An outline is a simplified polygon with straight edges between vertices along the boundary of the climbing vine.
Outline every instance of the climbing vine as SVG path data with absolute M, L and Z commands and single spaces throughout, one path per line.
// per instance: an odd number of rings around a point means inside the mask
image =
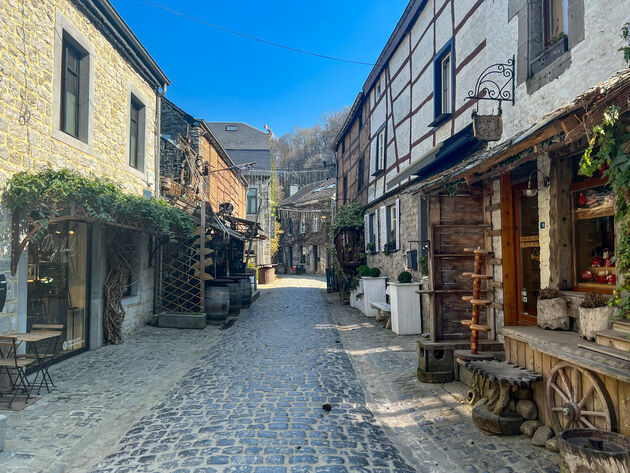
M 364 224 L 364 208 L 358 203 L 345 205 L 338 210 L 332 220 L 330 228 L 330 237 L 333 238 L 339 229 L 348 228 L 354 228 L 356 229 L 363 228 Z
M 123 218 L 131 219 L 148 232 L 180 237 L 192 235 L 194 224 L 190 216 L 181 210 L 172 206 L 165 200 L 132 195 L 124 193 L 120 185 L 110 180 L 85 177 L 74 171 L 66 169 L 60 170 L 47 169 L 36 173 L 18 172 L 7 181 L 7 189 L 4 195 L 4 202 L 13 213 L 20 209 L 31 213 L 45 230 L 51 220 L 55 218 L 59 208 L 74 205 L 83 207 L 91 218 L 104 222 L 116 222 Z
M 608 107 L 604 113 L 603 122 L 593 128 L 589 142 L 589 147 L 585 152 L 580 162 L 580 173 L 591 178 L 595 172 L 604 169 L 604 176 L 608 178 L 608 182 L 616 197 L 616 220 L 619 226 L 619 236 L 615 253 L 617 271 L 621 278 L 621 283 L 615 291 L 609 305 L 619 307 L 622 317 L 630 318 L 630 152 L 630 133 L 626 123 L 620 118 L 620 110 L 618 106 L 613 105 Z

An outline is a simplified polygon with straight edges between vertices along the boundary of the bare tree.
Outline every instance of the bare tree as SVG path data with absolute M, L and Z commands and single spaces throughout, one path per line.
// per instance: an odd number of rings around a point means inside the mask
M 317 123 L 308 128 L 297 127 L 281 137 L 274 143 L 272 151 L 277 158 L 276 167 L 280 169 L 304 169 L 320 167 L 324 158 L 332 154 L 332 143 L 342 127 L 350 108 L 346 107 L 340 110 L 323 114 Z

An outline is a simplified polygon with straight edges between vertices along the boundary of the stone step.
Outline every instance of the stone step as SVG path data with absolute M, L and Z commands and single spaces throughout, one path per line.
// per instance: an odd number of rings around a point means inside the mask
M 630 320 L 616 320 L 612 322 L 612 329 L 619 332 L 623 332 L 629 334 L 630 334 Z
M 596 342 L 599 345 L 607 347 L 611 347 L 619 350 L 630 351 L 630 334 L 616 330 L 605 330 L 601 331 L 595 332 Z

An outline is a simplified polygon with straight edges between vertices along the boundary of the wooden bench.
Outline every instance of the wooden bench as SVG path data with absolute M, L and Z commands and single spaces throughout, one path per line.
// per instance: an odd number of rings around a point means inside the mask
M 375 320 L 378 321 L 385 319 L 387 320 L 386 328 L 390 328 L 391 320 L 391 307 L 389 303 L 383 302 L 370 302 L 371 306 L 379 312 Z

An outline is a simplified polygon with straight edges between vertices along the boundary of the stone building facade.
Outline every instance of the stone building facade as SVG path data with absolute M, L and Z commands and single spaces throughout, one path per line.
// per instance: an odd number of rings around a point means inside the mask
M 282 232 L 280 236 L 278 256 L 277 260 L 280 272 L 287 273 L 292 268 L 300 266 L 305 270 L 306 274 L 325 274 L 328 264 L 328 251 L 330 247 L 330 239 L 329 232 L 333 207 L 335 203 L 336 177 L 327 180 L 316 182 L 304 187 L 280 202 L 278 206 L 278 215 Z
M 232 215 L 241 218 L 245 218 L 245 198 L 247 190 L 247 183 L 227 153 L 204 121 L 193 117 L 182 110 L 169 100 L 163 97 L 161 105 L 161 138 L 160 176 L 171 178 L 179 182 L 181 178 L 182 167 L 185 157 L 178 143 L 179 137 L 186 139 L 186 135 L 193 150 L 203 162 L 207 163 L 203 173 L 207 175 L 209 184 L 206 195 L 201 197 L 210 203 L 214 212 L 218 212 L 221 203 L 231 203 L 234 208 Z
M 18 171 L 36 172 L 48 168 L 59 169 L 70 168 L 84 175 L 110 179 L 120 184 L 126 193 L 149 196 L 157 193 L 156 165 L 158 146 L 159 96 L 170 82 L 107 0 L 78 1 L 68 0 L 25 1 L 21 2 L 1 2 L 0 9 L 3 25 L 0 33 L 0 189 L 4 189 L 9 178 Z M 0 273 L 6 276 L 8 283 L 7 303 L 0 314 L 0 330 L 26 330 L 32 307 L 30 295 L 33 268 L 27 250 L 22 253 L 15 276 L 11 274 L 11 216 L 5 207 L 0 207 Z M 102 343 L 102 324 L 105 229 L 100 225 L 90 225 L 72 234 L 80 235 L 79 245 L 90 262 L 83 277 L 89 280 L 89 294 L 81 294 L 79 298 L 85 301 L 83 326 L 91 327 L 80 347 L 98 348 Z M 152 312 L 153 296 L 153 270 L 148 263 L 148 236 L 142 236 L 138 241 L 139 266 L 134 290 L 123 301 L 127 314 L 123 330 L 128 331 L 146 322 Z M 76 108 L 71 108 L 68 96 L 62 95 L 62 76 L 73 73 L 76 81 Z M 133 108 L 137 124 L 136 145 L 132 160 L 130 145 L 130 126 Z

